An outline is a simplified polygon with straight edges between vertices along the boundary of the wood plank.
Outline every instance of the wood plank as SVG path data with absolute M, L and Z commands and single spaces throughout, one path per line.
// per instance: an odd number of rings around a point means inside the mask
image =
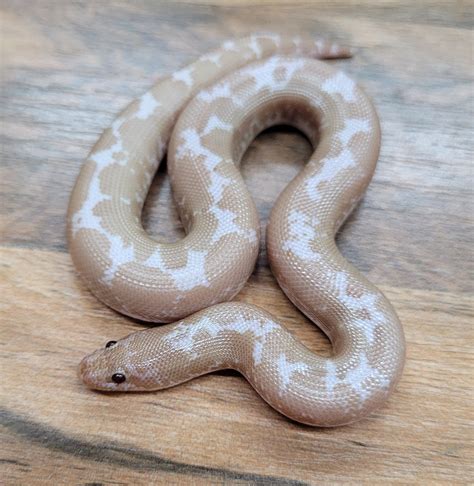
M 1 255 L 4 304 L 2 310 L 2 380 L 7 386 L 3 394 L 3 426 L 16 454 L 7 449 L 5 459 L 22 463 L 9 463 L 8 469 L 30 469 L 25 481 L 49 472 L 52 479 L 66 476 L 72 480 L 82 477 L 77 467 L 120 467 L 127 481 L 135 480 L 141 469 L 170 471 L 174 468 L 181 479 L 262 481 L 266 484 L 278 484 L 281 478 L 311 482 L 321 473 L 327 481 L 368 481 L 372 478 L 412 481 L 422 477 L 424 481 L 447 480 L 455 473 L 467 477 L 472 446 L 467 418 L 472 416 L 470 391 L 473 368 L 464 366 L 472 357 L 470 347 L 462 346 L 469 328 L 471 299 L 450 293 L 383 287 L 405 323 L 409 345 L 407 367 L 397 393 L 382 410 L 360 423 L 336 429 L 315 429 L 290 422 L 266 405 L 240 376 L 229 372 L 206 376 L 181 386 L 161 392 L 127 395 L 102 394 L 86 390 L 76 376 L 77 363 L 85 353 L 112 338 L 121 337 L 143 326 L 104 307 L 91 296 L 75 276 L 67 254 L 27 249 L 3 249 Z M 327 352 L 329 347 L 322 335 L 303 319 L 285 298 L 275 299 L 278 290 L 267 269 L 253 278 L 238 299 L 256 303 L 284 318 L 287 325 L 305 344 L 318 352 Z M 56 474 L 48 461 L 44 462 L 42 449 L 62 465 Z M 25 456 L 20 453 L 30 442 L 33 447 Z M 282 440 L 268 440 L 276 433 Z
M 2 439 L 0 446 L 1 476 L 7 484 L 280 484 L 376 483 L 465 484 L 473 481 L 472 344 L 473 235 L 472 214 L 472 13 L 470 2 L 335 1 L 331 2 L 231 1 L 156 2 L 146 1 L 75 2 L 11 0 L 1 6 L 2 31 L 0 213 L 0 346 Z M 83 160 L 100 133 L 132 98 L 142 93 L 154 80 L 174 70 L 227 38 L 261 30 L 319 33 L 359 48 L 355 59 L 335 62 L 361 83 L 374 100 L 382 120 L 383 144 L 378 170 L 366 196 L 337 239 L 344 254 L 390 297 L 404 324 L 408 343 L 408 361 L 400 387 L 385 408 L 360 423 L 336 429 L 316 429 L 292 423 L 267 406 L 238 373 L 218 372 L 164 392 L 110 396 L 86 390 L 76 376 L 76 366 L 84 354 L 106 342 L 144 326 L 109 310 L 91 295 L 74 272 L 65 243 L 65 213 L 70 192 Z M 264 226 L 277 195 L 308 159 L 312 147 L 292 129 L 279 128 L 266 131 L 250 146 L 242 165 L 243 175 L 256 202 Z M 287 301 L 269 271 L 262 238 L 262 251 L 255 272 L 237 299 L 258 304 L 281 318 L 298 338 L 317 353 L 330 354 L 329 341 Z M 143 214 L 144 227 L 157 239 L 174 240 L 183 235 L 163 165 L 155 178 Z
M 340 241 L 342 251 L 373 278 L 387 284 L 395 282 L 418 289 L 429 285 L 439 290 L 470 290 L 466 280 L 456 276 L 466 270 L 473 274 L 473 264 L 458 257 L 468 252 L 473 230 L 455 231 L 468 223 L 469 215 L 465 204 L 469 196 L 472 153 L 470 122 L 465 109 L 471 95 L 469 84 L 470 36 L 467 30 L 440 26 L 389 22 L 383 18 L 376 20 L 337 18 L 330 27 L 328 17 L 319 18 L 318 24 L 307 31 L 320 31 L 337 39 L 340 32 L 361 51 L 351 62 L 337 62 L 359 80 L 374 99 L 381 117 L 384 137 L 380 162 L 374 181 L 360 209 L 349 222 Z M 35 45 L 62 43 L 60 52 L 52 50 L 50 63 L 43 69 L 25 67 L 8 70 L 4 87 L 3 131 L 4 167 L 3 179 L 5 244 L 66 250 L 64 238 L 65 211 L 69 195 L 82 162 L 100 133 L 130 100 L 144 91 L 154 77 L 171 72 L 230 35 L 225 23 L 241 25 L 246 21 L 245 10 L 222 10 L 222 25 L 214 36 L 200 36 L 202 25 L 198 22 L 183 30 L 178 42 L 171 36 L 157 36 L 149 18 L 144 25 L 137 25 L 144 14 L 128 17 L 130 10 L 122 5 L 114 15 L 129 22 L 129 28 L 107 43 L 99 26 L 105 15 L 104 9 L 85 11 L 80 29 L 60 25 L 47 32 L 31 32 L 24 18 L 9 12 L 10 24 L 25 30 L 22 40 L 36 34 Z M 279 191 L 300 167 L 290 163 L 295 159 L 302 161 L 309 157 L 309 146 L 299 148 L 300 137 L 296 134 L 276 145 L 277 134 L 266 134 L 251 147 L 244 162 L 244 175 L 262 213 L 263 221 Z M 168 238 L 181 232 L 163 168 L 155 179 L 144 215 L 145 225 L 151 234 Z M 167 9 L 163 8 L 149 14 L 167 30 L 189 18 L 191 12 L 178 9 L 173 17 L 164 15 Z M 56 7 L 47 12 L 51 23 L 61 14 L 79 16 L 76 5 L 68 9 Z M 270 169 L 274 180 L 267 194 L 260 195 L 261 182 Z M 140 55 L 127 56 L 127 45 L 140 44 Z M 276 10 L 271 23 L 282 22 L 283 15 Z M 207 7 L 194 7 L 197 13 L 210 13 Z M 370 252 L 362 251 L 368 240 L 372 243 Z M 420 215 L 426 227 L 419 231 Z M 11 81 L 8 75 L 12 70 L 17 74 Z M 271 164 L 276 156 L 283 163 Z M 281 145 L 287 148 L 281 157 Z M 310 14 L 307 7 L 302 7 L 304 13 Z M 407 55 L 410 50 L 420 56 Z M 410 261 L 417 266 L 412 272 Z M 246 31 L 257 30 L 257 24 Z

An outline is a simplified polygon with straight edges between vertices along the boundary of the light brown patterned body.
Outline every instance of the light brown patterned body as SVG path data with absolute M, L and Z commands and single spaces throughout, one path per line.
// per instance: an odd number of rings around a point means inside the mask
M 93 292 L 104 302 L 123 313 L 149 321 L 168 322 L 186 318 L 174 324 L 135 333 L 108 348 L 97 351 L 82 361 L 79 374 L 88 386 L 105 390 L 154 390 L 169 387 L 216 369 L 231 368 L 239 370 L 270 405 L 293 419 L 312 425 L 333 426 L 358 420 L 383 403 L 401 376 L 405 355 L 403 330 L 388 300 L 338 253 L 334 240 L 335 232 L 362 196 L 372 176 L 378 156 L 380 140 L 379 120 L 367 96 L 343 73 L 309 57 L 344 57 L 349 51 L 327 42 L 263 34 L 227 44 L 159 83 L 122 113 L 94 148 L 76 184 L 69 210 L 69 239 L 73 260 Z M 273 272 L 288 297 L 329 336 L 335 349 L 332 358 L 317 357 L 294 339 L 282 325 L 266 312 L 250 305 L 231 303 L 212 305 L 229 300 L 241 289 L 254 267 L 258 249 L 258 221 L 256 209 L 236 167 L 249 144 L 264 128 L 281 123 L 291 124 L 303 131 L 316 148 L 306 167 L 286 188 L 274 206 L 267 233 L 267 248 Z M 153 241 L 139 224 L 142 203 L 169 139 L 168 163 L 174 196 L 188 235 L 178 243 L 162 244 Z

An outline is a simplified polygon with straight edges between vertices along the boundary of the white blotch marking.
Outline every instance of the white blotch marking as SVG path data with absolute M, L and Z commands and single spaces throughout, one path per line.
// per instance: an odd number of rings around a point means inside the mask
M 367 133 L 371 131 L 371 127 L 368 119 L 349 118 L 345 120 L 345 125 L 343 129 L 337 133 L 337 136 L 343 145 L 347 145 L 354 135 L 361 132 Z
M 153 114 L 157 107 L 161 106 L 161 102 L 160 104 L 149 91 L 140 98 L 140 103 L 138 112 L 135 115 L 136 118 L 144 120 L 148 119 Z
M 240 228 L 234 221 L 237 216 L 237 214 L 227 209 L 222 209 L 215 205 L 211 207 L 210 211 L 215 217 L 217 219 L 218 225 L 213 235 L 212 240 L 212 244 L 218 241 L 224 236 L 230 234 L 239 234 Z
M 220 52 L 216 52 L 214 53 L 209 53 L 204 55 L 199 58 L 200 61 L 207 61 L 213 63 L 217 66 L 219 67 L 221 66 L 221 62 L 220 57 L 221 59 L 221 54 Z
M 364 402 L 369 397 L 370 390 L 367 386 L 369 381 L 378 381 L 381 387 L 387 387 L 389 384 L 389 379 L 385 376 L 377 369 L 370 366 L 367 359 L 366 354 L 360 356 L 359 362 L 357 366 L 347 372 L 345 378 L 345 382 L 349 383 L 352 387 L 359 395 Z
M 207 103 L 211 103 L 221 98 L 225 98 L 232 99 L 233 102 L 236 102 L 235 98 L 236 97 L 232 98 L 233 94 L 230 88 L 230 84 L 228 83 L 221 82 L 207 89 L 200 92 L 197 96 L 198 99 L 202 101 Z
M 171 331 L 163 337 L 164 343 L 170 346 L 173 350 L 185 352 L 194 358 L 199 357 L 195 346 L 198 335 L 205 333 L 212 338 L 216 336 L 222 330 L 222 326 L 215 322 L 207 316 L 205 316 L 191 325 L 186 320 L 179 324 Z
M 128 153 L 123 146 L 120 130 L 125 120 L 121 118 L 119 118 L 112 123 L 111 129 L 116 141 L 109 148 L 95 152 L 90 155 L 90 159 L 97 163 L 97 168 L 94 175 L 98 174 L 106 167 L 115 163 L 124 166 L 126 163 Z M 121 159 L 116 161 L 115 156 L 121 153 L 125 154 Z
M 210 172 L 211 183 L 209 187 L 209 193 L 213 200 L 213 204 L 217 204 L 221 199 L 223 195 L 225 188 L 232 184 L 232 179 L 223 176 L 218 172 L 215 169 Z
M 270 321 L 263 321 L 252 319 L 239 319 L 229 322 L 217 322 L 206 316 L 203 317 L 191 325 L 187 322 L 183 322 L 177 326 L 163 338 L 167 344 L 175 350 L 186 352 L 192 357 L 197 358 L 198 354 L 196 348 L 198 336 L 204 341 L 215 338 L 222 333 L 230 332 L 234 332 L 242 335 L 248 332 L 252 333 L 255 341 L 255 346 L 253 352 L 253 358 L 256 365 L 260 364 L 262 358 L 263 348 L 268 337 L 271 333 L 279 329 L 278 325 Z
M 208 287 L 209 283 L 206 276 L 205 267 L 207 252 L 191 250 L 188 251 L 187 256 L 187 261 L 184 266 L 176 268 L 167 268 L 163 261 L 160 250 L 158 247 L 153 253 L 143 264 L 150 268 L 157 268 L 172 278 L 177 288 L 184 291 L 200 286 Z
M 304 373 L 308 369 L 308 365 L 304 362 L 300 362 L 292 363 L 288 361 L 286 355 L 283 353 L 281 353 L 278 358 L 277 363 L 277 367 L 280 378 L 280 382 L 281 386 L 280 393 L 286 391 L 291 382 L 292 376 L 295 373 Z
M 330 360 L 326 360 L 326 367 L 325 384 L 327 392 L 332 394 L 336 385 L 340 382 L 337 376 L 337 368 L 334 362 Z
M 242 335 L 248 332 L 252 333 L 254 338 L 253 359 L 255 365 L 259 365 L 261 363 L 263 355 L 263 350 L 268 336 L 275 331 L 279 330 L 279 326 L 275 323 L 271 321 L 263 321 L 251 319 L 241 319 L 225 326 L 225 329 L 237 332 Z
M 126 120 L 122 118 L 119 118 L 112 124 L 111 129 L 116 141 L 107 149 L 101 150 L 90 155 L 90 159 L 96 163 L 96 166 L 89 185 L 87 196 L 82 206 L 72 217 L 72 232 L 74 237 L 80 229 L 94 230 L 106 238 L 109 243 L 108 257 L 111 261 L 110 267 L 105 270 L 102 280 L 106 284 L 110 285 L 114 277 L 120 266 L 133 260 L 134 256 L 134 250 L 133 245 L 127 245 L 120 236 L 112 233 L 102 225 L 102 217 L 95 215 L 95 210 L 99 204 L 105 201 L 111 200 L 111 196 L 103 193 L 101 189 L 100 174 L 107 167 L 113 164 L 124 166 L 127 161 L 128 152 L 124 149 L 120 132 L 121 127 Z M 121 161 L 115 158 L 117 154 L 122 154 Z
M 295 52 L 299 54 L 302 53 L 302 45 L 301 47 L 302 42 L 302 38 L 300 36 L 297 36 L 293 37 L 293 42 L 297 51 Z
M 227 209 L 223 209 L 214 204 L 210 209 L 211 214 L 217 219 L 218 225 L 212 237 L 212 243 L 216 243 L 218 241 L 224 236 L 231 234 L 240 235 L 252 242 L 256 241 L 256 234 L 255 230 L 244 230 L 235 223 L 235 219 L 237 218 L 237 214 Z
M 135 257 L 134 252 L 134 248 L 132 244 L 126 245 L 120 236 L 109 234 L 108 239 L 110 243 L 109 256 L 111 259 L 111 264 L 104 273 L 103 278 L 104 282 L 110 285 L 116 273 L 121 265 L 132 262 Z
M 312 242 L 318 236 L 315 228 L 319 225 L 319 221 L 314 217 L 312 218 L 301 211 L 293 209 L 290 213 L 288 218 L 289 232 L 289 239 L 285 240 L 282 245 L 282 249 L 285 251 L 291 251 L 294 255 L 303 260 L 310 261 L 316 261 L 320 259 L 320 255 L 312 249 Z
M 317 54 L 321 54 L 323 51 L 325 45 L 325 41 L 322 39 L 316 39 L 314 42 L 315 48 L 316 46 Z
M 379 388 L 385 388 L 389 386 L 390 382 L 389 378 L 381 373 L 377 368 L 373 368 L 368 362 L 366 354 L 362 354 L 357 365 L 347 371 L 343 378 L 338 377 L 336 364 L 329 359 L 326 363 L 326 371 L 325 382 L 327 393 L 333 396 L 335 387 L 339 384 L 349 384 L 364 402 L 370 395 L 370 383 L 377 383 Z
M 238 51 L 235 41 L 230 40 L 223 42 L 223 49 L 227 51 Z
M 255 53 L 255 57 L 256 59 L 260 59 L 263 53 L 262 49 L 258 43 L 259 37 L 255 36 L 251 36 L 250 39 L 249 48 Z
M 207 252 L 190 250 L 188 253 L 188 259 L 187 264 L 183 267 L 175 269 L 168 269 L 168 273 L 171 275 L 175 282 L 177 287 L 181 290 L 189 290 L 197 286 L 209 287 L 209 283 L 206 276 L 205 267 Z
M 260 338 L 265 337 L 274 331 L 279 329 L 279 326 L 274 322 L 265 320 L 265 321 L 254 319 L 250 319 L 240 318 L 242 319 L 228 323 L 224 325 L 224 329 L 234 331 L 243 334 L 247 332 L 252 332 L 256 338 Z
M 211 115 L 205 127 L 201 133 L 201 136 L 205 136 L 217 129 L 220 130 L 228 131 L 229 132 L 233 129 L 232 125 L 224 122 L 219 118 L 215 115 Z
M 337 94 L 341 95 L 346 102 L 356 102 L 356 85 L 354 81 L 341 71 L 339 71 L 333 76 L 329 78 L 323 83 L 322 88 L 324 91 L 330 94 Z
M 354 324 L 364 332 L 369 343 L 372 344 L 374 339 L 374 333 L 376 326 L 385 324 L 385 319 L 384 315 L 379 309 L 378 302 L 380 297 L 376 294 L 370 293 L 364 293 L 359 297 L 355 297 L 349 294 L 348 289 L 349 285 L 347 273 L 342 272 L 338 272 L 335 277 L 335 283 L 337 291 L 337 295 L 339 299 L 351 312 L 356 313 L 364 310 L 369 314 L 370 318 L 357 318 L 353 320 Z
M 335 158 L 326 158 L 322 159 L 320 168 L 316 173 L 308 178 L 306 182 L 306 190 L 308 195 L 312 201 L 319 201 L 321 195 L 318 188 L 321 183 L 331 181 L 343 170 L 357 166 L 350 150 L 345 147 Z
M 190 66 L 188 66 L 173 73 L 172 78 L 173 80 L 180 81 L 184 83 L 189 87 L 191 87 L 193 83 L 192 72 L 193 68 Z
M 103 194 L 100 187 L 100 181 L 98 177 L 96 177 L 94 172 L 94 175 L 89 186 L 88 196 L 80 209 L 73 214 L 72 221 L 72 227 L 73 237 L 81 229 L 91 229 L 96 230 L 102 233 L 104 231 L 101 225 L 101 218 L 94 213 L 94 208 L 100 203 L 111 199 L 111 196 Z
M 301 69 L 305 66 L 305 59 L 295 59 L 282 61 L 279 57 L 271 57 L 261 64 L 251 65 L 241 71 L 241 75 L 245 77 L 252 77 L 255 84 L 254 88 L 255 92 L 266 89 L 273 91 L 286 87 L 297 71 Z M 275 74 L 276 70 L 278 73 L 278 79 L 276 79 Z
M 201 134 L 194 128 L 187 128 L 182 133 L 182 142 L 177 149 L 176 154 L 177 158 L 183 158 L 189 153 L 195 156 L 204 156 L 206 167 L 210 170 L 214 169 L 223 159 L 207 148 L 202 145 Z
M 333 43 L 330 48 L 329 53 L 333 56 L 338 55 L 338 54 L 340 50 L 340 46 L 338 44 L 334 43 Z
M 232 184 L 232 180 L 221 175 L 215 168 L 224 160 L 218 155 L 203 145 L 202 140 L 202 136 L 217 128 L 232 128 L 214 116 L 210 120 L 202 132 L 198 132 L 195 128 L 188 128 L 182 132 L 182 142 L 177 150 L 177 157 L 182 158 L 189 154 L 198 157 L 202 156 L 204 159 L 204 164 L 209 173 L 211 182 L 208 190 L 212 200 L 212 205 L 209 210 L 217 220 L 217 227 L 212 237 L 211 243 L 216 243 L 224 236 L 230 234 L 237 234 L 242 236 L 252 242 L 256 241 L 256 234 L 255 230 L 244 230 L 235 223 L 236 214 L 229 210 L 220 208 L 218 204 L 222 198 L 225 188 Z
M 259 365 L 262 361 L 264 345 L 262 341 L 255 341 L 254 345 L 253 354 L 252 354 L 254 365 Z

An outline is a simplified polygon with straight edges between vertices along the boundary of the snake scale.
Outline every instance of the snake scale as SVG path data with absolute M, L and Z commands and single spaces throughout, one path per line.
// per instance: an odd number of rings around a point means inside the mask
M 72 193 L 68 214 L 68 239 L 73 261 L 91 291 L 104 303 L 122 313 L 144 320 L 171 324 L 138 331 L 118 341 L 113 341 L 83 359 L 78 370 L 82 380 L 89 388 L 113 391 L 139 391 L 164 389 L 218 369 L 238 370 L 268 404 L 291 419 L 310 425 L 333 426 L 355 422 L 382 405 L 393 390 L 402 373 L 405 356 L 404 333 L 395 312 L 387 298 L 338 252 L 334 235 L 364 193 L 374 171 L 380 149 L 380 126 L 373 105 L 358 85 L 344 73 L 317 59 L 350 57 L 349 50 L 329 41 L 272 34 L 259 34 L 228 42 L 153 86 L 148 92 L 130 104 L 103 134 L 85 162 Z M 251 141 L 267 127 L 286 123 L 302 131 L 313 145 L 314 152 L 302 171 L 288 184 L 273 207 L 266 235 L 268 257 L 275 277 L 288 298 L 326 334 L 334 347 L 332 357 L 321 357 L 306 349 L 274 316 L 255 306 L 230 301 L 240 290 L 254 269 L 259 247 L 259 223 L 256 208 L 237 167 Z M 154 174 L 166 151 L 173 194 L 186 234 L 179 242 L 159 243 L 148 236 L 141 224 L 141 211 Z

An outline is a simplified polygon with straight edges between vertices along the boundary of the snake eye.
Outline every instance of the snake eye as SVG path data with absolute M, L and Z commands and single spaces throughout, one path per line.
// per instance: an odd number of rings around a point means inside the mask
M 108 348 L 116 344 L 118 342 L 116 341 L 111 340 L 113 341 L 108 341 L 105 346 L 105 348 Z
M 116 383 L 117 384 L 123 383 L 126 379 L 125 375 L 121 373 L 116 373 L 112 375 L 112 381 Z

